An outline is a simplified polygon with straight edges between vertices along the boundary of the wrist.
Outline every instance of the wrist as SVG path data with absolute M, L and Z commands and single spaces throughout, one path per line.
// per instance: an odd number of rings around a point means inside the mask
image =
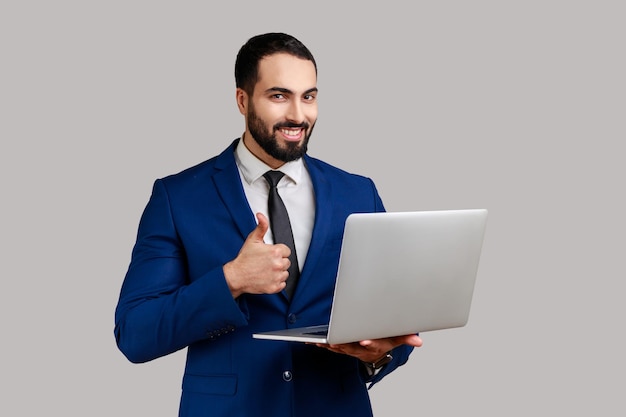
M 223 272 L 226 283 L 232 295 L 235 299 L 242 295 L 244 291 L 240 286 L 236 285 L 234 276 L 236 276 L 235 266 L 233 264 L 233 260 L 223 265 Z
M 382 368 L 393 360 L 393 357 L 390 351 L 383 356 L 377 360 L 372 362 L 368 362 L 362 361 L 365 366 L 367 371 L 370 376 L 376 375 Z

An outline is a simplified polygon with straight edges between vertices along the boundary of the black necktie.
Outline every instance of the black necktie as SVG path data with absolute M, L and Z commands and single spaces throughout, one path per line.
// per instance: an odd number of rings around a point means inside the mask
M 286 282 L 286 286 L 285 291 L 290 299 L 293 293 L 300 274 L 292 230 L 287 210 L 277 190 L 277 185 L 285 173 L 278 171 L 267 171 L 264 176 L 270 186 L 268 201 L 269 217 L 270 225 L 274 239 L 274 243 L 282 243 L 288 246 L 292 252 L 289 258 L 291 264 L 288 270 L 289 276 Z

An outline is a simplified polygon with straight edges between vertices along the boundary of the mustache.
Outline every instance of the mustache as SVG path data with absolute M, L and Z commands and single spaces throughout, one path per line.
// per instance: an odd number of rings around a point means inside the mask
M 306 130 L 308 130 L 310 126 L 311 125 L 307 122 L 299 123 L 301 124 L 286 122 L 282 122 L 274 125 L 274 130 L 278 130 L 282 128 L 288 128 L 286 129 L 296 128 L 300 128 Z

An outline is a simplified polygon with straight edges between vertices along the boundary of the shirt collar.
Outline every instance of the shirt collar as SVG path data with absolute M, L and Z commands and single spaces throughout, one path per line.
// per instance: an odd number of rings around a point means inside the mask
M 256 157 L 245 145 L 242 138 L 240 139 L 235 150 L 235 157 L 240 170 L 242 173 L 244 178 L 249 185 L 253 183 L 263 176 L 263 173 L 273 169 Z M 286 178 L 290 179 L 293 183 L 298 184 L 302 177 L 302 173 L 304 166 L 302 158 L 296 159 L 298 160 L 288 162 L 281 166 L 278 170 L 284 173 Z

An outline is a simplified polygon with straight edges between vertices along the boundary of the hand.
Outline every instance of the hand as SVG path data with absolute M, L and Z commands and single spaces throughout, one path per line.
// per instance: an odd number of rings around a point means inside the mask
M 278 293 L 285 288 L 288 275 L 290 249 L 285 244 L 265 244 L 263 238 L 269 227 L 268 219 L 262 213 L 257 213 L 258 225 L 247 237 L 239 253 L 235 259 L 224 265 L 223 270 L 228 285 L 235 299 L 243 293 L 266 294 Z
M 372 363 L 382 358 L 389 351 L 396 347 L 404 344 L 416 347 L 421 347 L 423 343 L 421 338 L 415 334 L 387 338 L 361 341 L 352 343 L 331 345 L 327 344 L 315 344 L 319 347 L 325 348 L 331 351 L 355 357 L 364 362 Z

